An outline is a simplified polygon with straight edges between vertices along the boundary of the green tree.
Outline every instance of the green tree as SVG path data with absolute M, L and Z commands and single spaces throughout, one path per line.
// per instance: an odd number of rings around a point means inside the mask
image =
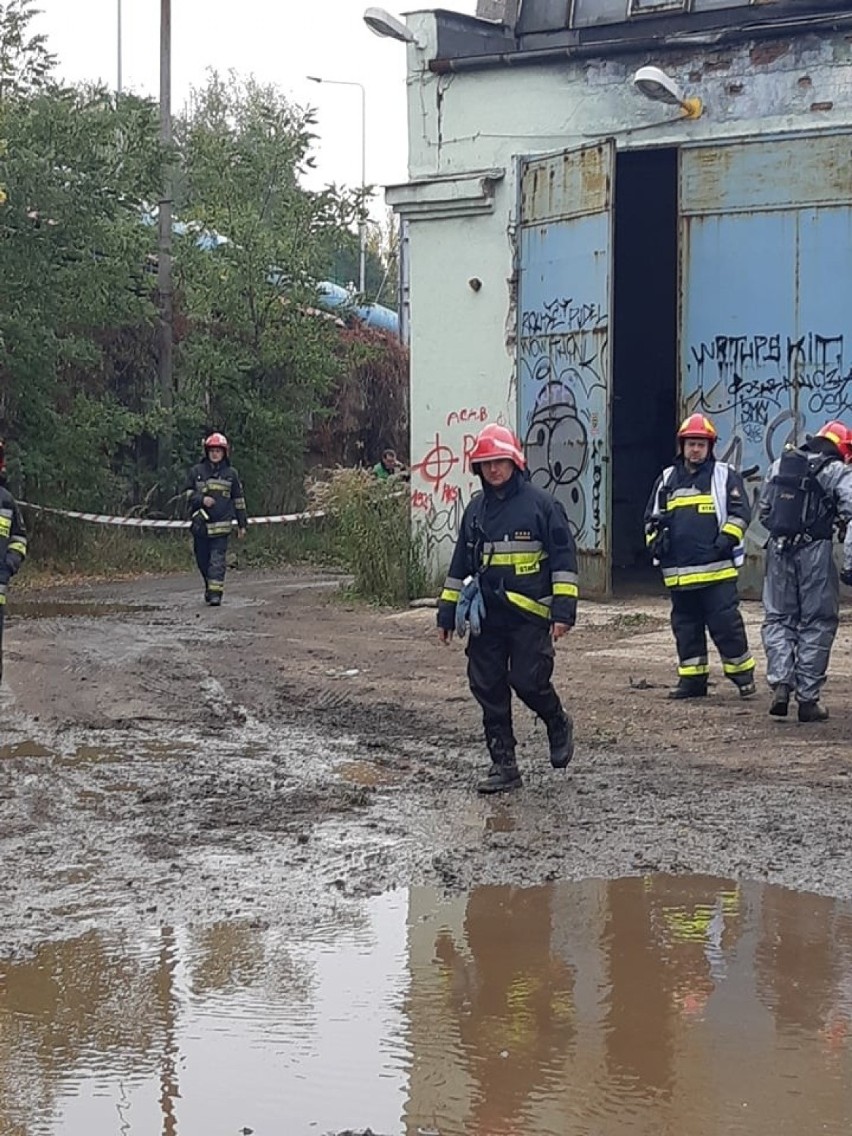
M 335 226 L 327 228 L 323 238 L 320 270 L 323 278 L 344 287 L 357 291 L 360 272 L 360 235 L 358 229 L 358 207 L 360 192 L 351 195 L 333 183 L 328 188 L 329 197 L 340 204 Z M 365 300 L 374 303 L 381 292 L 385 274 L 381 243 L 376 239 L 376 226 L 371 220 L 367 226 L 367 251 L 365 265 Z M 367 198 L 372 192 L 368 186 Z
M 155 108 L 145 101 L 126 96 L 118 108 L 104 89 L 68 89 L 46 82 L 38 92 L 8 96 L 1 107 L 5 146 L 0 175 L 8 197 L 0 211 L 4 266 L 0 281 L 0 430 L 15 443 L 26 488 L 46 502 L 73 502 L 78 506 L 121 504 L 121 482 L 114 458 L 122 446 L 145 431 L 149 412 L 146 345 L 153 326 L 150 277 L 145 273 L 154 245 L 154 231 L 141 223 L 143 202 L 153 197 L 160 180 L 161 154 L 157 137 Z M 143 374 L 133 377 L 127 345 L 132 344 Z M 124 387 L 131 389 L 131 399 L 122 398 Z
M 196 453 L 201 432 L 213 425 L 232 434 L 253 509 L 276 511 L 300 495 L 306 435 L 323 396 L 341 372 L 341 347 L 335 322 L 318 311 L 315 283 L 322 275 L 324 250 L 348 203 L 340 193 L 308 193 L 298 182 L 310 161 L 313 113 L 292 104 L 274 87 L 212 73 L 205 89 L 194 93 L 189 113 L 177 124 L 175 133 L 181 166 L 178 214 L 191 224 L 176 257 L 176 284 L 186 324 L 177 355 L 176 415 L 186 460 Z M 198 232 L 221 234 L 228 239 L 213 250 L 199 247 Z
M 357 419 L 359 440 L 374 418 L 361 388 L 373 390 L 377 399 L 400 386 L 405 361 L 382 358 L 383 346 L 341 334 L 338 318 L 319 308 L 315 283 L 328 277 L 329 250 L 357 248 L 358 194 L 335 189 L 307 193 L 299 182 L 311 162 L 314 114 L 290 103 L 274 88 L 214 75 L 175 126 L 175 147 L 166 155 L 159 142 L 157 105 L 128 94 L 117 100 L 100 87 L 64 87 L 53 77 L 53 59 L 43 39 L 28 30 L 34 13 L 30 0 L 12 0 L 0 6 L 0 221 L 4 270 L 0 278 L 0 436 L 6 436 L 13 483 L 32 501 L 85 509 L 128 511 L 172 492 L 157 479 L 157 443 L 165 425 L 176 440 L 174 482 L 198 455 L 200 437 L 213 426 L 233 436 L 252 511 L 276 511 L 301 495 L 305 444 L 326 421 L 336 423 L 328 435 L 343 453 L 357 428 L 340 425 Z M 153 220 L 167 161 L 176 173 L 175 306 L 176 358 L 174 420 L 165 421 L 157 379 L 157 232 Z M 349 410 L 338 417 L 337 390 Z M 370 270 L 379 272 L 380 249 Z
M 11 97 L 19 97 L 40 89 L 48 82 L 55 66 L 55 56 L 48 50 L 45 36 L 30 34 L 30 24 L 38 12 L 31 0 L 10 0 L 0 4 L 0 105 Z

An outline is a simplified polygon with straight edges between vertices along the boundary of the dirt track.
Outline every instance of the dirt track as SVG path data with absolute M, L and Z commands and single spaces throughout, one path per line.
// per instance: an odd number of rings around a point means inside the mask
M 336 581 L 298 573 L 230 573 L 225 606 L 205 609 L 193 576 L 13 596 L 9 606 L 0 746 L 0 935 L 7 951 L 91 925 L 131 928 L 149 923 L 245 918 L 296 926 L 348 897 L 421 882 L 456 889 L 483 883 L 626 875 L 638 871 L 703 872 L 768 880 L 838 896 L 852 896 L 852 821 L 848 732 L 852 719 L 852 626 L 845 612 L 825 697 L 833 718 L 817 727 L 773 721 L 766 714 L 766 699 L 741 705 L 732 687 L 718 678 L 705 702 L 673 704 L 664 699 L 673 674 L 673 651 L 664 596 L 581 604 L 580 622 L 557 654 L 557 682 L 576 718 L 577 754 L 567 776 L 549 769 L 543 730 L 522 707 L 516 721 L 525 789 L 505 799 L 479 800 L 471 788 L 484 763 L 476 708 L 467 692 L 462 649 L 437 644 L 433 610 L 380 611 L 344 602 Z M 761 668 L 756 604 L 746 604 L 752 642 Z

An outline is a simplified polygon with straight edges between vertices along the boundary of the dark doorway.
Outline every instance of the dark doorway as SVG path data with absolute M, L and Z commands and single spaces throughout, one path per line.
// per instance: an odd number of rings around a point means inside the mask
M 615 179 L 612 449 L 612 550 L 613 584 L 636 585 L 650 573 L 643 528 L 643 512 L 657 473 L 672 460 L 677 423 L 678 277 L 678 154 L 675 148 L 618 153 Z

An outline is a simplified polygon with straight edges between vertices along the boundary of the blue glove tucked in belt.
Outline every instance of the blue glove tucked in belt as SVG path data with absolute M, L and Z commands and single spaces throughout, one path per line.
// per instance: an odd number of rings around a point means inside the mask
M 478 576 L 470 577 L 464 582 L 456 608 L 456 632 L 460 638 L 464 637 L 468 623 L 473 636 L 479 635 L 485 618 L 485 605 Z

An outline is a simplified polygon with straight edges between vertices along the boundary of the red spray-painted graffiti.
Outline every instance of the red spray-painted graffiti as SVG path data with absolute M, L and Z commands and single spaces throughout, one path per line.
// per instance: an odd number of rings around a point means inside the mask
M 454 541 L 465 505 L 476 486 L 470 460 L 476 437 L 480 425 L 490 420 L 487 406 L 482 405 L 475 407 L 462 407 L 446 414 L 446 432 L 437 431 L 421 459 L 412 464 L 411 508 L 420 517 L 426 540 L 427 553 L 431 556 L 440 544 Z
M 423 458 L 412 466 L 412 473 L 418 474 L 423 480 L 436 487 L 440 485 L 452 472 L 461 459 L 451 446 L 442 441 L 440 434 L 436 432 L 434 443 Z
M 459 423 L 484 423 L 488 421 L 488 412 L 486 406 L 481 406 L 478 408 L 463 408 L 459 410 L 450 412 L 447 416 L 447 426 L 451 426 Z
M 440 434 L 436 432 L 433 444 L 421 461 L 412 465 L 412 473 L 418 475 L 435 489 L 440 489 L 448 477 L 460 466 L 461 474 L 469 474 L 471 470 L 470 457 L 475 441 L 476 435 L 467 433 L 462 436 L 460 447 L 451 445 L 443 441 Z

